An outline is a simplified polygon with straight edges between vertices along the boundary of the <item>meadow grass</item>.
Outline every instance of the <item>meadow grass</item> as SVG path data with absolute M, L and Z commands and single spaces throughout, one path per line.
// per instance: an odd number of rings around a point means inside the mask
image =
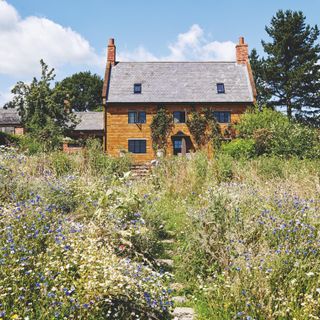
M 320 199 L 320 160 L 284 159 L 275 156 L 233 160 L 229 155 L 221 154 L 211 159 L 201 152 L 192 155 L 191 159 L 176 157 L 164 159 L 146 180 L 130 180 L 130 159 L 114 159 L 104 155 L 94 146 L 82 153 L 71 155 L 55 152 L 47 154 L 25 155 L 11 148 L 2 148 L 0 154 L 0 319 L 170 319 L 172 281 L 182 285 L 176 293 L 188 296 L 187 305 L 195 308 L 199 319 L 320 319 L 319 229 Z M 170 248 L 174 263 L 173 276 L 158 268 L 154 259 L 158 257 L 169 257 L 161 240 L 168 238 L 176 239 Z

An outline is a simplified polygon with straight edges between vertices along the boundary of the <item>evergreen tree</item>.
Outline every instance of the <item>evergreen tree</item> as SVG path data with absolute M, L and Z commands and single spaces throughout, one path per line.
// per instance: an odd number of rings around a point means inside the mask
M 269 102 L 272 96 L 270 92 L 268 90 L 265 84 L 265 77 L 264 66 L 265 60 L 262 58 L 260 58 L 255 48 L 250 52 L 249 58 L 256 87 L 257 93 L 257 102 L 260 107 L 265 106 L 265 105 L 269 106 Z
M 296 111 L 296 116 L 315 116 L 320 113 L 320 66 L 319 62 L 320 58 L 320 46 L 317 42 L 319 31 L 317 25 L 311 27 L 305 23 L 306 18 L 303 13 L 289 10 L 285 11 L 279 10 L 272 19 L 270 26 L 265 27 L 267 33 L 273 41 L 269 42 L 262 41 L 263 48 L 267 55 L 265 61 L 262 60 L 264 74 L 262 76 L 266 92 L 272 96 L 271 104 L 275 106 L 286 107 L 288 117 L 292 119 L 294 111 Z

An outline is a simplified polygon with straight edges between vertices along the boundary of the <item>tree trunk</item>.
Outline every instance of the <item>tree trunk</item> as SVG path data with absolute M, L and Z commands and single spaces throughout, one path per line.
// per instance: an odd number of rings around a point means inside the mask
M 290 98 L 287 102 L 287 115 L 290 120 L 292 119 L 292 106 Z

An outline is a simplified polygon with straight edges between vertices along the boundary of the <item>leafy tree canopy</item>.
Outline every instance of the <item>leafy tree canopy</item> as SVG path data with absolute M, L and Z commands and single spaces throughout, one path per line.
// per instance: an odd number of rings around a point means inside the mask
M 41 62 L 41 76 L 39 80 L 34 77 L 30 85 L 21 81 L 16 84 L 12 91 L 14 95 L 13 100 L 7 103 L 5 107 L 13 108 L 17 108 L 21 117 L 22 123 L 29 133 L 44 143 L 48 144 L 48 149 L 54 147 L 53 144 L 58 145 L 61 137 L 66 129 L 75 123 L 75 119 L 71 112 L 68 110 L 67 105 L 59 103 L 59 94 L 56 90 L 51 88 L 51 84 L 55 78 L 54 69 L 50 69 L 42 59 Z
M 102 99 L 101 92 L 102 94 L 103 81 L 100 76 L 96 74 L 92 74 L 89 72 L 79 72 L 57 83 L 55 89 L 60 98 L 60 103 L 63 103 L 67 102 L 70 106 L 72 110 L 77 111 L 94 111 L 101 110 L 102 103 Z
M 260 59 L 254 50 L 251 54 L 251 62 L 260 95 L 260 102 L 268 101 L 269 105 L 273 106 L 286 107 L 288 118 L 292 118 L 294 114 L 298 117 L 311 116 L 315 116 L 320 113 L 320 67 L 319 63 L 320 57 L 320 46 L 317 42 L 319 34 L 319 30 L 317 26 L 312 27 L 305 22 L 306 18 L 302 12 L 293 11 L 289 10 L 285 11 L 279 10 L 272 19 L 270 26 L 266 26 L 266 31 L 271 40 L 270 42 L 262 41 L 263 47 L 267 57 Z

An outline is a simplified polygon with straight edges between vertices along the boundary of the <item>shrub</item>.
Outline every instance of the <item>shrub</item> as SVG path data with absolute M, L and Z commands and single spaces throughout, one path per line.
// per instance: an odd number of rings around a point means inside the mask
M 281 131 L 283 127 L 287 125 L 289 121 L 286 116 L 279 112 L 266 108 L 261 111 L 257 109 L 250 109 L 242 115 L 240 120 L 236 127 L 239 133 L 240 137 L 247 138 L 252 138 L 255 131 L 261 129 L 267 129 L 272 132 L 277 132 Z
M 2 132 L 0 132 L 0 145 L 7 145 L 14 146 L 18 146 L 20 142 L 20 136 L 10 134 Z
M 21 137 L 20 146 L 21 150 L 25 152 L 29 155 L 34 155 L 45 151 L 45 147 L 41 141 L 36 137 L 29 134 L 27 134 Z
M 247 138 L 255 138 L 256 150 L 257 154 L 271 154 L 288 157 L 293 156 L 297 156 L 301 158 L 308 157 L 318 157 L 319 142 L 319 133 L 313 128 L 295 122 L 289 121 L 286 116 L 279 112 L 264 108 L 261 112 L 257 110 L 246 112 L 241 118 L 241 120 L 237 127 L 240 137 Z
M 222 152 L 223 152 L 237 159 L 244 158 L 250 158 L 254 156 L 255 154 L 255 143 L 253 139 L 243 139 L 239 138 L 227 143 L 223 144 L 222 148 Z
M 88 139 L 86 144 L 86 148 L 84 150 L 84 157 L 87 164 L 92 173 L 96 175 L 100 174 L 106 176 L 113 177 L 114 175 L 121 176 L 125 172 L 129 172 L 131 165 L 131 160 L 128 154 L 124 157 L 116 158 L 110 157 L 103 152 L 101 141 L 96 139 Z
M 258 129 L 253 132 L 253 137 L 255 144 L 255 150 L 257 155 L 267 154 L 271 152 L 272 133 L 269 129 Z

